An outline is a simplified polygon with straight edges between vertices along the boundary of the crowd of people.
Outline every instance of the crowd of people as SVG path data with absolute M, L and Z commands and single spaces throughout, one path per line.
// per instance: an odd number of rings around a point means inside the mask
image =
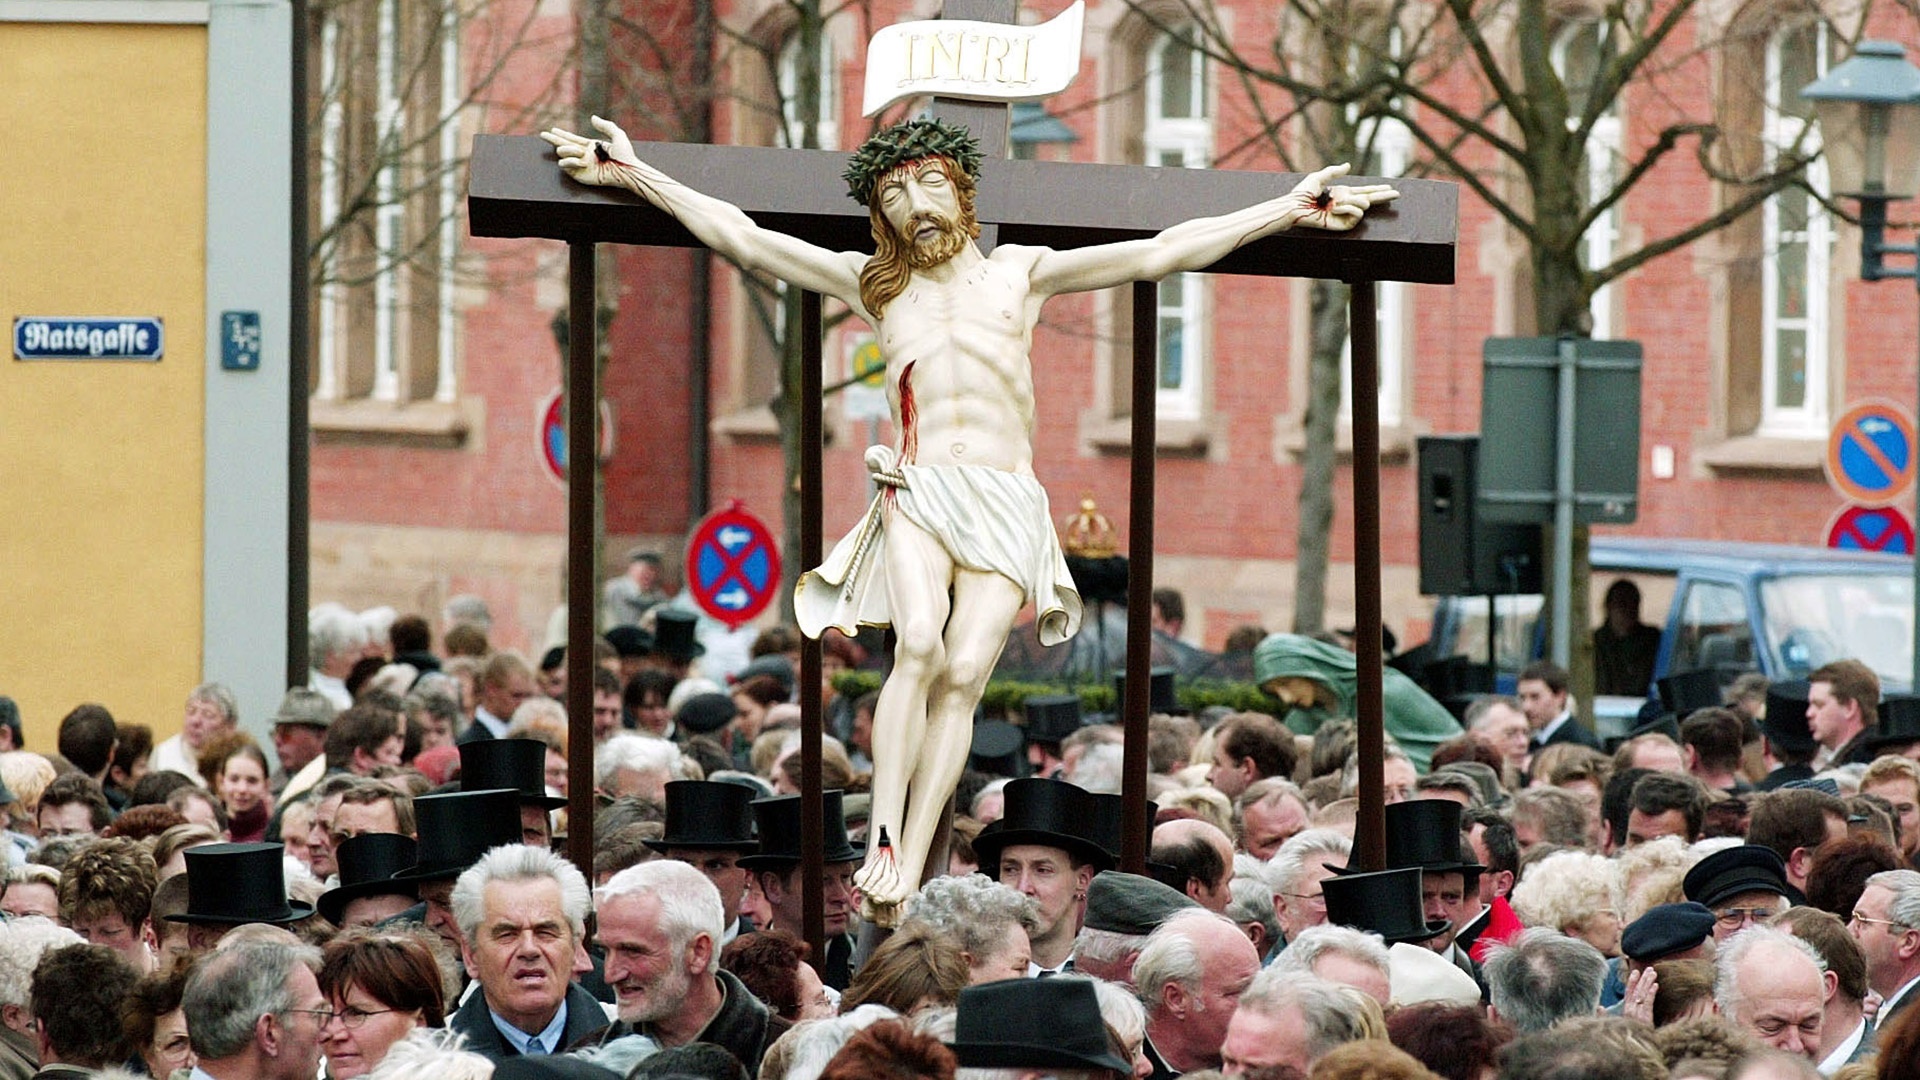
M 1420 712 L 1418 750 L 1386 746 L 1386 869 L 1356 865 L 1356 731 L 1322 643 L 1273 634 L 1254 656 L 1314 656 L 1269 687 L 1313 714 L 1310 726 L 1251 711 L 1156 712 L 1151 722 L 1148 874 L 1121 873 L 1120 733 L 1065 696 L 1029 700 L 1019 723 L 979 723 L 941 874 L 920 887 L 891 931 L 863 925 L 854 873 L 864 859 L 872 701 L 829 698 L 823 948 L 803 940 L 796 636 L 764 630 L 740 671 L 705 673 L 691 618 L 654 601 L 596 648 L 592 746 L 569 741 L 563 653 L 532 662 L 489 645 L 482 611 L 433 634 L 426 619 L 324 605 L 310 615 L 311 685 L 289 690 L 271 721 L 272 755 L 243 730 L 232 693 L 212 682 L 187 693 L 180 733 L 162 742 L 96 704 L 72 709 L 51 748 L 28 748 L 17 710 L 0 703 L 0 802 L 8 813 L 0 929 L 0 1080 L 136 1075 L 214 1080 L 558 1076 L 766 1080 L 1313 1079 L 1920 1077 L 1920 918 L 1920 712 L 1849 660 L 1788 686 L 1678 678 L 1668 688 L 1672 707 L 1606 753 L 1572 708 L 1565 672 L 1544 664 L 1523 672 L 1517 696 L 1475 700 L 1454 733 Z M 596 792 L 591 874 L 558 855 L 572 753 L 591 754 Z M 834 640 L 835 666 L 861 664 L 856 644 Z

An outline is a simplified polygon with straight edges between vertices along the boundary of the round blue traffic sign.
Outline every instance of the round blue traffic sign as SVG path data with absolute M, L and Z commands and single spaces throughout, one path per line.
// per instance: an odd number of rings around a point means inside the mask
M 1903 409 L 1885 402 L 1871 402 L 1848 409 L 1835 424 L 1830 434 L 1826 466 L 1830 483 L 1844 497 L 1861 504 L 1878 505 L 1895 501 L 1913 485 L 1915 436 L 1913 421 Z
M 781 581 L 781 560 L 772 534 L 766 525 L 736 501 L 703 520 L 691 534 L 686 558 L 689 591 L 702 611 L 734 628 L 751 620 L 768 607 Z

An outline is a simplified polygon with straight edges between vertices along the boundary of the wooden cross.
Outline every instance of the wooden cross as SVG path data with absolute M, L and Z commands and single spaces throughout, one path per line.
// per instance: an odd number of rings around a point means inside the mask
M 570 245 L 568 712 L 575 747 L 591 747 L 591 670 L 597 583 L 592 580 L 594 425 L 599 392 L 594 355 L 594 243 L 691 247 L 699 243 L 670 216 L 622 192 L 577 184 L 561 174 L 546 143 L 535 136 L 481 136 L 475 138 L 469 190 L 469 222 L 473 236 L 564 240 Z M 1000 157 L 1008 126 L 1008 107 L 936 98 L 934 115 L 969 127 L 985 151 L 976 204 L 983 253 L 1000 241 L 1065 249 L 1148 237 L 1183 220 L 1235 211 L 1285 192 L 1300 178 L 1284 174 L 1022 161 Z M 1453 284 L 1458 225 L 1457 186 L 1442 182 L 1396 178 L 1399 200 L 1372 210 L 1352 233 L 1291 230 L 1248 244 L 1208 268 L 1205 272 L 1338 279 L 1351 283 L 1351 391 L 1355 403 L 1378 401 L 1375 281 Z M 831 250 L 871 250 L 868 211 L 845 196 L 846 152 L 646 142 L 635 147 L 640 158 L 693 189 L 737 205 L 760 225 Z M 1124 723 L 1122 869 L 1143 873 L 1148 843 L 1146 782 L 1157 366 L 1156 283 L 1134 284 L 1127 682 Z M 1352 417 L 1360 803 L 1355 855 L 1360 869 L 1384 869 L 1378 418 L 1376 409 L 1356 408 Z M 822 549 L 820 296 L 802 294 L 802 491 L 801 566 L 819 565 Z M 802 694 L 802 803 L 805 936 L 823 957 L 819 695 Z M 592 862 L 592 760 L 588 752 L 570 758 L 569 855 L 589 875 Z M 1015 0 L 947 0 L 947 17 L 1011 23 Z M 800 686 L 820 685 L 820 643 L 803 640 Z

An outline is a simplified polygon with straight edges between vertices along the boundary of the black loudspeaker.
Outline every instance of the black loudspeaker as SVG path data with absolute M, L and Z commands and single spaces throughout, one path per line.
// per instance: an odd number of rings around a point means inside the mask
M 1542 527 L 1534 524 L 1496 524 L 1483 521 L 1477 513 L 1476 475 L 1479 437 L 1471 435 L 1426 436 L 1418 439 L 1419 561 L 1420 591 L 1426 595 L 1489 595 L 1542 592 Z

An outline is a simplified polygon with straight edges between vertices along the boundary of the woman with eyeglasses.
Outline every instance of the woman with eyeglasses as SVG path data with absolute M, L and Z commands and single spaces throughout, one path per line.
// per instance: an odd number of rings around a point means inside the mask
M 373 1071 L 394 1045 L 419 1028 L 444 1026 L 445 1001 L 440 971 L 428 946 L 420 937 L 404 932 L 386 931 L 348 932 L 334 939 L 325 949 L 318 981 L 334 1015 L 322 1027 L 322 1046 L 331 1080 L 350 1080 Z

